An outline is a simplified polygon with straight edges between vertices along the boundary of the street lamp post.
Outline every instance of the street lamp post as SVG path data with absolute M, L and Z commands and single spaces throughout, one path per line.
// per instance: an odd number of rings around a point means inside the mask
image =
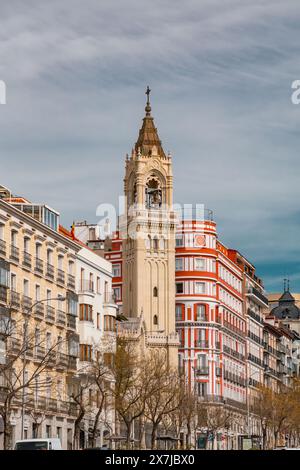
M 22 376 L 23 384 L 22 393 L 21 416 L 21 438 L 23 441 L 24 435 L 24 424 L 25 404 L 25 386 L 24 388 L 25 380 L 25 371 L 26 361 L 27 331 L 29 318 L 26 318 L 24 326 L 23 337 L 23 371 Z M 46 302 L 50 300 L 58 300 L 63 301 L 67 298 L 63 296 L 58 296 L 60 297 L 51 298 L 40 300 L 35 302 L 31 307 L 27 308 L 26 312 L 27 316 L 32 311 L 35 306 L 41 303 Z

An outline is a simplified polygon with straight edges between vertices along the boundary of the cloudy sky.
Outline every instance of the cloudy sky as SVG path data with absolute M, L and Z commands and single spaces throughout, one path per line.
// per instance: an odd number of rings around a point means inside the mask
M 123 188 L 124 157 L 136 140 L 145 106 L 145 88 L 149 84 L 152 90 L 152 110 L 165 150 L 172 152 L 174 165 L 175 201 L 183 203 L 203 203 L 214 212 L 220 239 L 229 246 L 237 249 L 254 263 L 268 290 L 281 290 L 283 277 L 289 274 L 293 291 L 300 291 L 300 133 L 300 107 L 291 103 L 291 83 L 300 77 L 300 0 L 108 0 L 10 1 L 1 4 L 0 31 L 0 78 L 7 84 L 7 105 L 0 105 L 0 183 L 36 202 L 46 202 L 61 212 L 63 223 L 68 226 L 75 220 L 97 221 L 96 208 L 99 203 L 115 203 Z

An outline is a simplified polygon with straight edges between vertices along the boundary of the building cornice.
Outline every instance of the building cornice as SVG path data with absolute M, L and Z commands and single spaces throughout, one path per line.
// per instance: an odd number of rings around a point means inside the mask
M 51 229 L 51 228 L 44 224 L 29 216 L 20 210 L 6 202 L 0 199 L 0 209 L 2 208 L 9 216 L 13 216 L 19 219 L 19 222 L 11 221 L 11 223 L 16 224 L 20 227 L 25 223 L 26 223 L 37 230 L 48 236 L 53 238 L 59 242 L 67 246 L 77 252 L 79 251 L 80 247 L 74 242 L 65 237 L 58 232 Z

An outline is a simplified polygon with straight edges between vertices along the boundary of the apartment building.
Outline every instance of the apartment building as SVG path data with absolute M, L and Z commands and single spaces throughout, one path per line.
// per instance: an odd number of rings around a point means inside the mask
M 105 231 L 96 224 L 90 224 L 85 221 L 74 223 L 74 236 L 97 254 L 103 257 L 111 263 L 112 267 L 113 282 L 112 291 L 115 302 L 118 306 L 120 315 L 122 313 L 123 293 L 123 271 L 122 240 L 119 231 L 113 232 L 112 235 L 109 231 L 109 223 Z M 107 235 L 105 239 L 102 236 Z
M 83 381 L 87 380 L 96 364 L 98 374 L 103 376 L 101 387 L 112 380 L 108 371 L 104 372 L 105 366 L 109 364 L 116 349 L 116 323 L 117 309 L 112 290 L 112 265 L 79 240 L 73 236 L 74 240 L 81 246 L 76 257 L 76 288 L 78 293 L 79 313 L 77 330 L 79 335 L 79 356 L 77 376 L 80 376 Z M 79 447 L 83 448 L 91 446 L 90 429 L 93 429 L 101 401 L 100 390 L 92 384 L 85 392 L 89 396 L 87 410 L 81 424 L 79 439 Z M 108 444 L 107 438 L 115 431 L 115 414 L 112 406 L 107 404 L 98 417 L 96 445 Z M 72 234 L 61 226 L 60 231 L 64 236 L 72 238 Z
M 255 267 L 245 257 L 235 250 L 229 250 L 229 257 L 242 269 L 243 275 L 243 310 L 246 321 L 246 346 L 247 388 L 247 405 L 251 410 L 258 395 L 260 387 L 264 385 L 265 368 L 264 363 L 264 340 L 263 336 L 264 326 L 264 312 L 268 307 L 268 300 L 265 294 L 264 287 L 262 281 L 256 274 Z M 247 433 L 253 436 L 259 435 L 260 431 L 260 424 L 258 419 L 251 413 L 248 418 L 247 427 Z
M 243 433 L 246 410 L 246 321 L 244 316 L 242 291 L 243 275 L 242 269 L 230 259 L 230 252 L 217 238 L 216 224 L 213 220 L 212 213 L 208 211 L 204 220 L 182 217 L 177 227 L 176 240 L 176 325 L 180 340 L 179 355 L 179 367 L 184 373 L 191 389 L 195 390 L 201 401 L 213 404 L 219 403 L 233 411 L 237 415 L 229 434 L 222 441 L 215 444 L 220 448 L 238 448 L 238 434 Z
M 59 437 L 65 449 L 71 447 L 74 421 L 77 413 L 70 401 L 68 390 L 69 379 L 76 372 L 79 347 L 79 338 L 76 328 L 78 298 L 76 292 L 76 256 L 79 250 L 78 245 L 58 232 L 59 214 L 46 206 L 31 203 L 23 198 L 13 198 L 6 188 L 1 187 L 0 196 L 0 273 L 1 357 L 2 370 L 0 392 L 0 407 L 4 404 L 8 392 L 12 392 L 19 384 L 27 383 L 30 385 L 13 396 L 8 424 L 11 428 L 9 447 L 13 446 L 15 439 L 35 437 Z M 14 331 L 9 335 L 5 329 L 7 322 L 13 325 Z M 39 364 L 46 364 L 38 374 Z M 13 377 L 18 377 L 17 382 L 13 382 Z

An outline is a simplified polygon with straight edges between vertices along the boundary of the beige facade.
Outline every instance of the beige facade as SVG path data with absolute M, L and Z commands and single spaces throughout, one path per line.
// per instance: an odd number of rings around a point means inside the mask
M 10 317 L 16 327 L 9 337 L 1 335 L 2 355 L 2 365 L 12 360 L 12 370 L 21 380 L 30 381 L 30 386 L 16 395 L 13 399 L 10 420 L 12 431 L 10 445 L 22 437 L 21 427 L 22 423 L 21 403 L 24 398 L 25 404 L 23 418 L 23 437 L 60 437 L 64 449 L 72 445 L 73 428 L 76 412 L 70 402 L 68 387 L 69 378 L 76 372 L 78 349 L 78 336 L 76 332 L 77 296 L 75 292 L 76 256 L 78 245 L 62 236 L 58 232 L 23 212 L 10 203 L 0 200 L 0 265 L 1 269 L 0 304 L 1 319 Z M 1 376 L 1 387 L 0 406 L 12 385 L 7 382 L 7 372 Z M 42 362 L 47 363 L 37 375 L 36 371 Z M 32 349 L 26 348 L 26 344 L 32 344 Z M 25 343 L 25 353 L 20 353 Z M 37 379 L 30 380 L 35 374 Z M 24 368 L 24 374 L 19 372 Z M 49 350 L 53 349 L 50 357 Z
M 162 347 L 166 349 L 169 361 L 173 366 L 177 366 L 177 353 L 178 341 L 175 329 L 175 216 L 172 208 L 173 188 L 172 161 L 170 156 L 166 156 L 161 145 L 151 114 L 151 108 L 148 100 L 146 108 L 146 112 L 137 142 L 130 158 L 126 157 L 126 169 L 124 183 L 124 188 L 126 199 L 126 214 L 121 223 L 121 236 L 123 240 L 123 254 L 124 264 L 123 277 L 124 281 L 123 294 L 123 314 L 130 318 L 139 318 L 144 326 L 146 347 Z

